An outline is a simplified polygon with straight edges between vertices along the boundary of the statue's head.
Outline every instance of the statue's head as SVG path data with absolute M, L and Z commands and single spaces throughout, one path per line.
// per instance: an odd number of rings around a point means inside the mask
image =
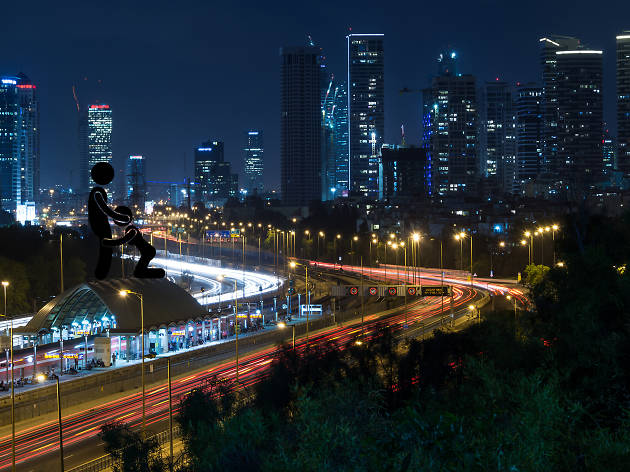
M 92 167 L 91 172 L 91 176 L 94 182 L 100 185 L 106 185 L 112 182 L 115 174 L 113 167 L 109 163 L 105 162 L 98 162 Z

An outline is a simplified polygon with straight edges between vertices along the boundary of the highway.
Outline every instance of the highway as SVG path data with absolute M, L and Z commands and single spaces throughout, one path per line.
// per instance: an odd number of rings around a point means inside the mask
M 275 292 L 282 283 L 283 279 L 266 273 L 217 267 L 197 262 L 188 262 L 183 255 L 182 259 L 157 257 L 151 261 L 151 266 L 165 268 L 170 279 L 172 273 L 178 274 L 189 273 L 194 276 L 196 284 L 204 285 L 204 292 L 196 292 L 192 294 L 200 304 L 205 305 L 215 304 L 224 301 L 234 299 L 233 280 L 237 281 L 236 296 L 240 299 L 260 295 L 264 295 Z M 219 282 L 219 275 L 224 278 L 223 282 Z
M 125 421 L 133 427 L 139 427 L 141 420 L 141 397 L 139 393 L 125 395 L 93 408 L 63 416 L 64 443 L 67 470 L 103 453 L 97 435 L 101 425 L 116 419 Z M 342 327 L 333 326 L 310 335 L 309 343 L 313 346 L 334 341 L 341 346 L 354 339 L 363 331 L 367 338 L 383 323 L 399 333 L 406 329 L 431 328 L 441 324 L 441 319 L 450 311 L 450 301 L 442 313 L 441 297 L 410 299 L 407 306 L 392 310 L 385 316 L 378 314 L 365 316 L 363 329 L 359 321 Z M 56 420 L 48 421 L 19 430 L 16 443 L 17 470 L 32 471 L 47 469 L 56 470 L 58 458 L 58 432 Z M 219 379 L 233 380 L 235 376 L 235 362 L 231 357 L 208 368 L 173 380 L 173 406 L 177 407 L 179 397 L 215 376 Z M 240 359 L 239 386 L 246 387 L 252 385 L 264 377 L 278 350 L 277 346 L 269 346 L 261 350 L 244 356 Z M 168 409 L 168 397 L 167 384 L 147 388 L 147 427 L 155 432 L 167 429 Z M 472 286 L 464 280 L 454 278 L 449 281 L 454 285 L 453 308 L 457 316 L 465 316 L 469 304 L 480 297 L 480 288 L 504 294 L 510 290 L 499 284 Z M 11 435 L 5 426 L 0 442 L 0 470 L 11 466 Z M 393 280 L 397 274 L 388 269 L 386 278 L 384 269 L 363 268 L 363 274 L 375 279 Z M 427 273 L 427 278 L 423 283 L 439 284 L 440 278 Z M 301 351 L 306 348 L 305 339 L 296 339 L 296 350 Z M 361 268 L 343 265 L 344 273 L 359 272 Z M 335 270 L 323 264 L 317 264 L 323 269 Z M 399 274 L 404 280 L 404 272 Z

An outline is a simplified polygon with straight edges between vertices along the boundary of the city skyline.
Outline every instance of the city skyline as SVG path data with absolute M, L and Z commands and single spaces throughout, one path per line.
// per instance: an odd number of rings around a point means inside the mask
M 304 43 L 309 32 L 325 53 L 328 71 L 341 78 L 346 74 L 345 37 L 349 31 L 380 31 L 387 36 L 386 86 L 385 97 L 387 104 L 385 142 L 399 142 L 400 125 L 404 123 L 408 143 L 418 144 L 420 140 L 419 97 L 398 95 L 400 88 L 426 88 L 438 51 L 449 44 L 461 53 L 463 71 L 474 74 L 480 82 L 499 77 L 509 83 L 539 81 L 537 41 L 546 34 L 573 34 L 595 48 L 604 50 L 604 115 L 612 134 L 616 136 L 615 83 L 615 36 L 627 29 L 627 25 L 603 20 L 605 8 L 587 18 L 565 12 L 561 6 L 552 6 L 546 11 L 540 3 L 521 15 L 522 22 L 534 24 L 535 16 L 547 12 L 542 21 L 536 21 L 536 31 L 510 35 L 513 11 L 506 6 L 484 20 L 488 33 L 479 37 L 471 37 L 472 26 L 457 27 L 440 31 L 439 23 L 429 28 L 433 33 L 427 42 L 413 34 L 412 18 L 397 20 L 396 29 L 390 20 L 377 19 L 350 6 L 341 8 L 331 28 L 321 29 L 318 12 L 310 12 L 285 31 L 273 33 L 256 26 L 244 39 L 234 40 L 234 47 L 245 53 L 251 50 L 250 35 L 261 34 L 259 57 L 251 59 L 258 65 L 264 64 L 255 83 L 241 73 L 241 66 L 218 51 L 228 70 L 228 81 L 213 79 L 207 86 L 207 94 L 197 78 L 190 79 L 200 106 L 188 113 L 190 119 L 176 120 L 177 139 L 156 140 L 152 133 L 172 124 L 170 115 L 159 119 L 155 108 L 160 101 L 174 106 L 174 117 L 183 109 L 181 103 L 190 103 L 171 94 L 155 101 L 155 89 L 175 76 L 157 73 L 150 62 L 153 52 L 171 48 L 159 34 L 152 35 L 150 40 L 139 41 L 122 33 L 106 46 L 93 40 L 87 44 L 96 54 L 89 54 L 72 40 L 89 36 L 92 30 L 82 26 L 58 34 L 50 44 L 16 41 L 11 28 L 0 34 L 9 52 L 0 73 L 11 76 L 22 70 L 40 87 L 42 140 L 42 186 L 57 182 L 67 183 L 69 176 L 65 169 L 76 162 L 76 151 L 69 143 L 76 142 L 76 119 L 71 86 L 85 77 L 102 80 L 103 100 L 116 109 L 116 130 L 113 142 L 115 164 L 120 165 L 131 151 L 150 155 L 153 163 L 148 179 L 162 179 L 173 174 L 179 181 L 192 174 L 193 158 L 189 149 L 206 136 L 211 135 L 226 141 L 226 159 L 242 174 L 239 139 L 247 128 L 265 128 L 266 139 L 267 184 L 276 188 L 279 183 L 279 130 L 277 49 L 283 45 Z M 135 24 L 141 30 L 154 31 L 168 16 L 168 9 Z M 81 25 L 81 17 L 100 18 L 91 8 L 82 7 L 69 13 L 68 19 L 58 21 Z M 110 10 L 103 18 L 116 12 L 123 14 L 114 26 L 127 25 L 135 19 L 140 7 Z M 244 26 L 251 26 L 261 9 L 234 6 L 242 16 Z M 237 96 L 236 88 L 249 90 L 259 99 L 256 105 L 243 106 L 243 98 Z M 212 48 L 208 35 L 193 38 L 193 52 Z M 489 6 L 476 8 L 461 6 L 472 15 L 470 23 L 479 22 Z M 148 57 L 134 65 L 128 53 L 120 52 L 124 47 L 134 52 L 148 50 Z M 62 45 L 77 64 L 68 64 L 68 59 L 50 51 L 52 45 Z M 197 65 L 203 71 L 205 65 L 188 54 L 179 61 Z M 492 34 L 504 36 L 501 48 L 493 48 Z M 175 15 L 175 30 L 183 31 L 182 17 Z M 186 160 L 174 168 L 166 165 L 174 159 L 182 160 L 185 154 Z M 47 32 L 48 25 L 35 20 L 33 26 Z M 236 97 L 237 105 L 227 104 L 223 95 Z M 564 14 L 562 21 L 553 19 L 555 10 Z M 226 16 L 226 24 L 234 25 L 229 12 L 220 13 Z M 276 5 L 261 14 L 276 15 Z M 21 14 L 9 7 L 8 14 L 19 18 Z M 227 93 L 212 93 L 215 88 L 225 89 Z M 190 93 L 178 87 L 178 95 Z M 427 7 L 426 14 L 431 14 L 434 7 Z

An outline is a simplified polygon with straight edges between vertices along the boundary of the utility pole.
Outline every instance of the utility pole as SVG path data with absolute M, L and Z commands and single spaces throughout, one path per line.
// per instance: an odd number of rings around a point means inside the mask
M 60 239 L 59 243 L 60 243 L 59 247 L 60 251 L 60 293 L 64 293 L 64 286 L 63 265 L 63 235 L 64 234 L 60 233 Z

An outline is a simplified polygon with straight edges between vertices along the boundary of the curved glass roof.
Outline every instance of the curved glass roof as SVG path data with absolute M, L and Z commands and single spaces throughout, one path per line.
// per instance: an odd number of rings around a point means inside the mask
M 75 332 L 83 328 L 100 327 L 104 322 L 111 331 L 117 333 L 135 334 L 141 332 L 140 311 L 140 296 L 142 296 L 144 313 L 144 327 L 146 331 L 210 317 L 207 311 L 189 294 L 184 290 L 166 279 L 144 279 L 128 278 L 89 282 L 73 287 L 49 302 L 19 331 L 23 333 L 40 333 L 58 329 L 74 327 Z M 126 290 L 133 292 L 123 297 L 119 292 Z
M 57 328 L 61 326 L 71 326 L 75 323 L 82 325 L 86 320 L 92 323 L 96 320 L 102 320 L 103 316 L 111 318 L 112 314 L 103 301 L 99 298 L 95 292 L 87 288 L 82 288 L 72 293 L 71 296 L 54 306 L 47 315 L 43 324 L 40 328 L 50 330 L 54 327 Z

